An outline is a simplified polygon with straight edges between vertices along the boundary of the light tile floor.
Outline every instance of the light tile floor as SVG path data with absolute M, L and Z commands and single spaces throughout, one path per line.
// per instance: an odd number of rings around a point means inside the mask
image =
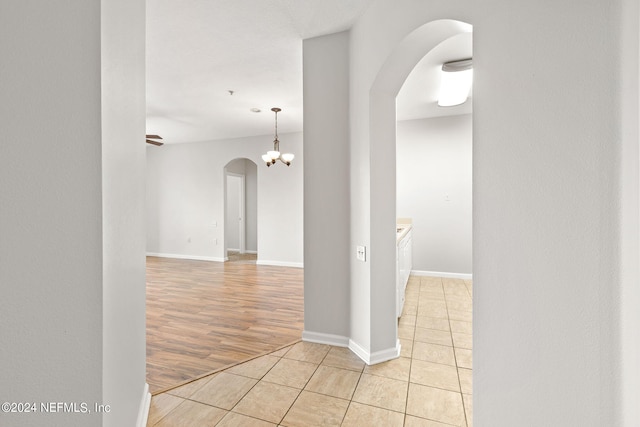
M 402 347 L 401 358 L 368 367 L 348 349 L 325 345 L 301 342 L 209 376 L 153 397 L 147 426 L 221 426 L 226 427 L 259 426 L 359 426 L 404 427 L 472 426 L 472 282 L 467 280 L 411 276 L 407 286 L 405 306 L 398 325 L 398 333 Z

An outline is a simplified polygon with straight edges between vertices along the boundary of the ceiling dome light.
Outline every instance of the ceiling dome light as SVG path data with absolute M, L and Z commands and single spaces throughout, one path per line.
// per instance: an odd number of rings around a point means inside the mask
M 438 105 L 442 107 L 455 106 L 464 103 L 468 98 L 472 84 L 473 76 L 472 59 L 456 61 L 445 63 L 442 67 L 440 91 L 438 101 Z
M 281 154 L 279 148 L 279 143 L 277 129 L 277 113 L 282 110 L 279 108 L 275 107 L 271 109 L 275 114 L 275 127 L 274 148 L 261 156 L 268 167 L 275 163 L 277 159 L 289 166 L 294 158 L 294 154 L 289 153 L 285 153 Z

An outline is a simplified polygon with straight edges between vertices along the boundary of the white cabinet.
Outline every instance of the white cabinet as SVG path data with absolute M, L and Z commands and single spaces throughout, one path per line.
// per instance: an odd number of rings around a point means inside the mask
M 397 277 L 396 281 L 397 303 L 397 317 L 401 316 L 405 298 L 405 291 L 412 267 L 412 230 L 410 227 L 407 231 L 403 231 L 399 234 L 403 237 L 397 242 Z

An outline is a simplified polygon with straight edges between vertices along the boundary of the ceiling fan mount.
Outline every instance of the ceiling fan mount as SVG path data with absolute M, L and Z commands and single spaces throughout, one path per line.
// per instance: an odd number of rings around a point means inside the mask
M 158 146 L 161 146 L 165 143 L 155 140 L 163 140 L 161 139 L 163 138 L 158 135 L 151 135 L 147 134 L 146 137 L 146 143 Z

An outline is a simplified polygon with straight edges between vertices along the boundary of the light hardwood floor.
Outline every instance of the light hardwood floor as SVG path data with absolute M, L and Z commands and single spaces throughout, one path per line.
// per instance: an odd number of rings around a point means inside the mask
M 156 394 L 223 368 L 274 350 L 300 339 L 303 327 L 303 270 L 298 268 L 259 266 L 251 262 L 213 262 L 147 257 L 147 380 L 152 394 Z

